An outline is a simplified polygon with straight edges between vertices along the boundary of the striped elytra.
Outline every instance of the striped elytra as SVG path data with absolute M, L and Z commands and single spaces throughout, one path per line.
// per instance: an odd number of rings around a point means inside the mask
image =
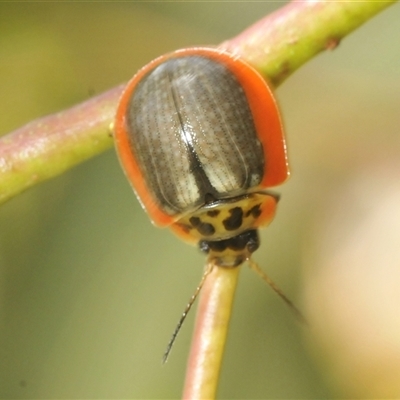
M 190 55 L 182 57 L 170 59 L 150 71 L 139 83 L 128 104 L 126 118 L 130 149 L 139 164 L 151 195 L 159 201 L 159 206 L 169 215 L 179 215 L 187 213 L 206 203 L 206 198 L 220 199 L 241 195 L 261 182 L 264 169 L 264 161 L 261 143 L 257 137 L 251 112 L 242 88 L 233 74 L 222 64 L 203 56 Z

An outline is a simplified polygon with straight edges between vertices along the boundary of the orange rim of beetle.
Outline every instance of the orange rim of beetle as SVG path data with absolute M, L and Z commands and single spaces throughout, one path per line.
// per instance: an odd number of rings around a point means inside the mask
M 201 55 L 221 63 L 232 72 L 245 92 L 253 118 L 258 139 L 262 142 L 265 162 L 264 176 L 259 186 L 251 189 L 262 189 L 278 185 L 284 182 L 289 175 L 289 170 L 286 155 L 286 148 L 282 124 L 278 107 L 271 89 L 263 77 L 252 67 L 237 56 L 216 48 L 192 47 L 194 48 L 183 49 L 158 57 L 142 68 L 128 83 L 120 99 L 116 115 L 115 126 L 115 140 L 120 160 L 126 175 L 145 209 L 156 226 L 169 226 L 181 217 L 179 216 L 170 216 L 161 210 L 156 200 L 152 198 L 143 177 L 139 166 L 130 148 L 129 138 L 126 125 L 126 111 L 132 95 L 138 83 L 150 72 L 156 67 L 165 61 L 174 58 L 192 55 Z

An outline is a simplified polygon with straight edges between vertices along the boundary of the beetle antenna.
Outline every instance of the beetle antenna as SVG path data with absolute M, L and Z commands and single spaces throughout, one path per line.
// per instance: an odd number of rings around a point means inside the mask
M 275 293 L 279 295 L 282 300 L 286 303 L 297 319 L 302 323 L 308 326 L 308 322 L 300 311 L 293 303 L 283 292 L 267 274 L 251 259 L 249 259 L 248 262 L 250 268 L 255 272 L 272 288 Z
M 204 284 L 207 277 L 213 269 L 213 264 L 209 263 L 206 267 L 202 277 L 199 284 L 196 289 L 194 293 L 187 304 L 180 318 L 176 327 L 168 344 L 162 359 L 162 364 L 165 364 L 167 361 L 173 345 L 182 326 L 200 291 Z

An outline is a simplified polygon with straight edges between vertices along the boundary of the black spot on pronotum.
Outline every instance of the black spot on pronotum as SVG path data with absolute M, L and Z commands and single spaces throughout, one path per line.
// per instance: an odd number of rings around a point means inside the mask
M 205 236 L 210 236 L 214 234 L 215 233 L 215 229 L 213 225 L 208 223 L 200 223 L 196 228 L 199 233 Z
M 191 217 L 189 220 L 189 221 L 193 227 L 197 227 L 200 223 L 201 222 L 200 218 L 196 217 Z
M 228 231 L 232 231 L 238 229 L 242 224 L 243 214 L 243 210 L 239 207 L 235 207 L 229 210 L 229 211 L 231 215 L 223 221 L 224 228 Z
M 262 212 L 260 208 L 261 206 L 261 204 L 254 205 L 251 209 L 246 212 L 246 217 L 250 216 L 251 214 L 255 219 L 258 218 L 261 214 Z
M 213 225 L 206 222 L 201 222 L 201 219 L 198 217 L 190 217 L 189 221 L 195 229 L 196 228 L 199 233 L 205 236 L 210 236 L 214 235 L 215 231 L 215 229 Z
M 207 215 L 211 217 L 215 217 L 219 215 L 220 214 L 220 210 L 211 210 L 207 212 Z
M 209 223 L 203 223 L 199 217 L 190 217 L 189 221 L 196 230 L 201 234 L 205 236 L 210 236 L 214 234 L 215 233 L 215 229 L 213 225 Z

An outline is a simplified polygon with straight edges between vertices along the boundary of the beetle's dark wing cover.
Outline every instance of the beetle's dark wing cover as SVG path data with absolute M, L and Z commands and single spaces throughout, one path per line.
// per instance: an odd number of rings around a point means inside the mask
M 161 64 L 147 74 L 138 84 L 128 107 L 127 123 L 130 145 L 152 196 L 160 205 L 163 211 L 170 215 L 181 214 L 192 210 L 204 204 L 207 198 L 220 199 L 244 194 L 251 188 L 259 184 L 263 176 L 264 164 L 262 146 L 256 135 L 253 119 L 243 90 L 234 76 L 223 64 L 200 56 L 185 56 L 180 58 L 173 58 Z

